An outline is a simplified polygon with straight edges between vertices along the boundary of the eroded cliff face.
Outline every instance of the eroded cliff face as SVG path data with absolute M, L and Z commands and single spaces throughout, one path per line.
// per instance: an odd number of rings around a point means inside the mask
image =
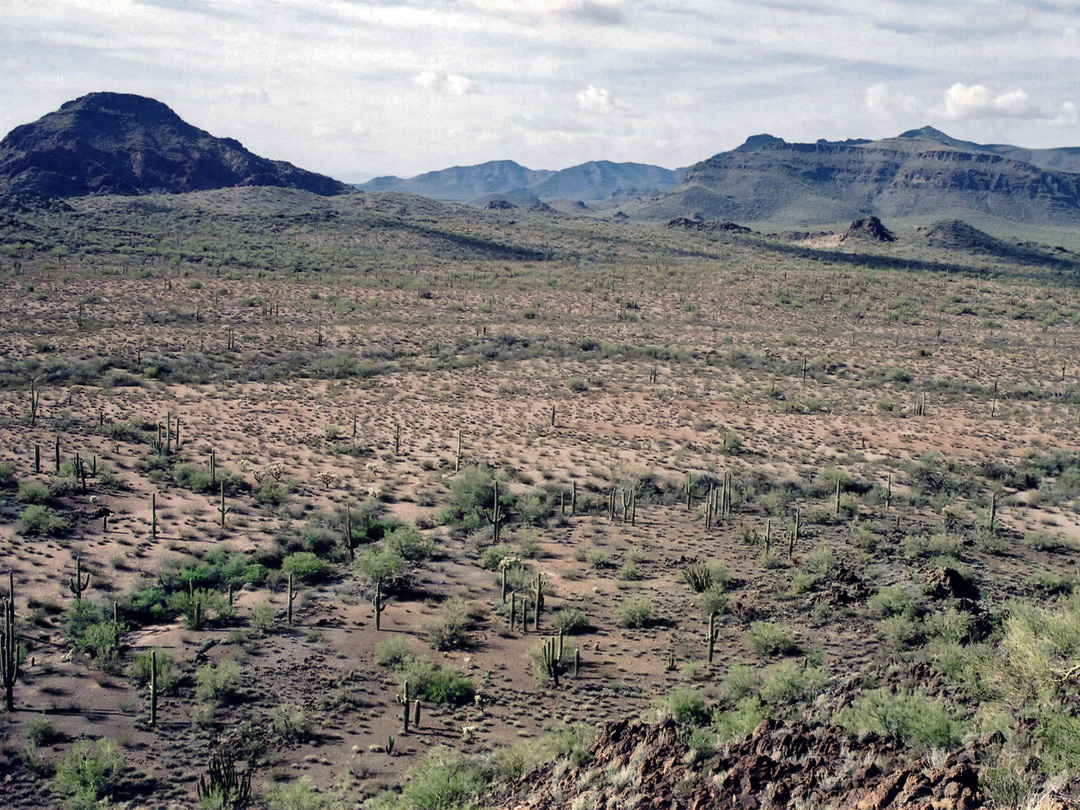
M 928 141 L 919 149 L 892 149 L 874 145 L 764 143 L 754 150 L 725 152 L 688 168 L 683 185 L 652 203 L 652 207 L 672 216 L 728 217 L 747 222 L 784 216 L 796 221 L 814 222 L 815 213 L 836 216 L 853 212 L 883 217 L 954 216 L 960 213 L 979 213 L 1027 223 L 1080 223 L 1080 174 L 1047 171 L 1030 164 L 989 153 L 943 148 Z M 702 189 L 713 197 L 703 201 Z M 704 205 L 706 210 L 689 210 Z
M 344 193 L 349 187 L 331 178 L 253 154 L 232 138 L 217 138 L 189 124 L 161 102 L 130 94 L 94 93 L 67 103 L 35 122 L 18 126 L 0 144 L 0 195 L 51 198 L 104 194 L 179 193 L 240 186 L 271 186 L 300 189 L 324 195 Z

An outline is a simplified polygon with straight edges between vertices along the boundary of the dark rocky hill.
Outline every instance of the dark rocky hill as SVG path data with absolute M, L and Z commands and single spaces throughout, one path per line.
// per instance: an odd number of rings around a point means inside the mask
M 135 195 L 151 193 L 179 193 L 240 186 L 269 186 L 300 189 L 323 195 L 336 195 L 352 188 L 331 178 L 253 154 L 234 139 L 215 137 L 189 124 L 161 102 L 132 94 L 92 93 L 66 104 L 35 122 L 14 128 L 0 144 L 0 195 L 52 198 L 104 194 Z

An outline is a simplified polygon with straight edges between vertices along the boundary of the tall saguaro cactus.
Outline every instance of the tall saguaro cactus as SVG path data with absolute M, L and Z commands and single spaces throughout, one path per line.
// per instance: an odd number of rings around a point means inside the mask
M 2 630 L 0 630 L 0 682 L 4 686 L 5 708 L 8 713 L 13 712 L 13 687 L 20 674 L 21 652 L 14 630 L 14 604 L 12 599 L 4 599 L 3 604 Z

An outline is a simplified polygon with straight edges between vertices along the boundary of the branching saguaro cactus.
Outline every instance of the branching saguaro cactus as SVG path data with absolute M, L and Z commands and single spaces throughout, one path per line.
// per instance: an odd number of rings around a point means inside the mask
M 493 482 L 493 506 L 491 510 L 484 510 L 484 515 L 487 521 L 493 527 L 493 544 L 497 545 L 500 541 L 500 530 L 501 524 L 505 518 L 502 508 L 499 492 L 499 483 L 496 478 Z
M 220 484 L 220 504 L 218 510 L 220 514 L 220 524 L 221 528 L 224 528 L 226 524 L 226 514 L 231 511 L 231 508 L 226 506 L 225 497 L 225 484 L 223 480 Z
M 22 659 L 22 652 L 15 633 L 14 624 L 14 604 L 13 599 L 4 599 L 2 605 L 3 614 L 0 632 L 0 681 L 4 689 L 5 709 L 10 714 L 13 710 L 13 688 L 19 676 Z
M 69 577 L 68 586 L 76 600 L 81 600 L 83 594 L 88 588 L 90 580 L 90 574 L 88 573 L 83 577 L 81 565 L 81 556 L 76 558 L 76 572 L 74 576 Z

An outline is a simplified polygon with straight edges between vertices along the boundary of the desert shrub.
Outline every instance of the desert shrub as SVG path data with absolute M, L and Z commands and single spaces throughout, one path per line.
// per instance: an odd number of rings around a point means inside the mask
M 491 511 L 494 501 L 494 490 L 492 484 L 495 477 L 489 468 L 477 465 L 466 465 L 455 476 L 450 485 L 449 502 L 436 511 L 436 520 L 441 523 L 472 531 L 487 522 L 487 513 Z M 513 505 L 513 497 L 500 487 L 500 499 L 504 506 Z
M 790 627 L 772 622 L 758 621 L 752 622 L 748 637 L 751 648 L 762 655 L 773 656 L 791 655 L 798 652 L 798 646 L 796 642 L 794 632 Z
M 370 548 L 357 555 L 353 567 L 362 580 L 371 585 L 380 582 L 385 586 L 396 586 L 403 580 L 408 568 L 406 561 L 394 549 L 384 548 Z
M 175 591 L 166 597 L 165 604 L 170 614 L 182 616 L 188 629 L 198 629 L 206 625 L 225 625 L 232 621 L 235 614 L 225 595 L 219 592 L 203 588 L 194 588 L 187 591 Z
M 902 584 L 880 588 L 867 600 L 867 609 L 874 615 L 878 617 L 901 616 L 913 616 L 916 611 L 914 600 L 910 592 Z
M 518 555 L 511 547 L 505 544 L 498 544 L 500 545 L 490 546 L 482 552 L 478 560 L 478 565 L 482 568 L 488 570 L 497 570 L 503 560 L 509 557 L 517 557 Z
M 299 551 L 288 555 L 282 561 L 281 570 L 286 573 L 290 573 L 303 582 L 317 582 L 326 578 L 330 570 L 328 564 L 313 553 L 308 551 Z
M 645 626 L 652 620 L 655 610 L 654 602 L 644 596 L 639 595 L 628 597 L 621 602 L 615 613 L 615 621 L 618 626 L 626 628 L 639 628 Z
M 805 558 L 801 571 L 796 572 L 792 579 L 791 591 L 796 594 L 816 590 L 831 579 L 836 569 L 837 564 L 835 556 L 830 546 L 826 543 L 819 543 Z
M 714 585 L 714 586 L 696 596 L 695 600 L 695 604 L 703 616 L 707 617 L 715 615 L 721 615 L 727 611 L 728 603 L 727 595 L 723 593 Z
M 597 736 L 598 730 L 595 726 L 583 724 L 562 724 L 547 732 L 541 739 L 539 746 L 546 760 L 567 757 L 571 765 L 579 768 L 590 760 L 590 744 Z
M 17 500 L 23 503 L 40 505 L 48 503 L 51 498 L 51 493 L 50 488 L 39 482 L 31 479 L 26 479 L 18 482 Z
M 666 698 L 658 707 L 658 713 L 662 716 L 669 716 L 679 723 L 696 726 L 701 725 L 708 721 L 709 715 L 704 694 L 700 689 L 686 685 L 681 684 L 673 687 Z
M 374 659 L 377 665 L 397 670 L 402 668 L 406 662 L 415 657 L 411 647 L 405 639 L 399 636 L 394 636 L 376 645 L 374 652 Z
M 617 579 L 624 581 L 635 581 L 645 578 L 637 563 L 631 560 L 626 560 L 617 572 Z
M 917 618 L 904 614 L 887 616 L 878 623 L 878 631 L 882 638 L 891 648 L 899 651 L 916 645 L 922 641 L 923 635 L 921 623 Z
M 761 675 L 760 698 L 771 707 L 811 701 L 824 690 L 827 680 L 827 673 L 823 668 L 797 663 L 793 660 L 787 659 L 765 669 Z
M 439 746 L 430 750 L 421 761 L 409 769 L 402 787 L 399 803 L 400 810 L 452 810 L 467 806 L 474 797 L 482 792 L 490 780 L 489 770 L 477 760 L 455 749 L 444 746 Z
M 769 714 L 769 709 L 758 696 L 748 696 L 739 700 L 733 709 L 717 713 L 714 718 L 718 742 L 725 742 L 745 739 Z
M 604 550 L 596 547 L 591 547 L 585 550 L 585 562 L 595 569 L 604 569 L 613 567 L 612 559 L 610 554 Z
M 255 498 L 258 503 L 269 506 L 278 507 L 284 505 L 288 498 L 289 492 L 288 486 L 284 483 L 272 480 L 264 480 L 259 484 L 255 490 Z
M 168 693 L 175 687 L 178 678 L 174 657 L 167 652 L 159 649 L 156 653 L 157 689 L 162 693 Z M 153 660 L 152 651 L 146 650 L 136 654 L 128 673 L 129 678 L 138 689 L 149 685 L 153 668 Z
M 43 504 L 31 504 L 24 509 L 20 517 L 19 524 L 20 530 L 23 534 L 31 536 L 58 536 L 67 531 L 68 523 L 63 517 L 55 513 L 53 509 Z
M 434 649 L 442 651 L 465 648 L 469 643 L 469 631 L 473 628 L 477 615 L 476 607 L 464 599 L 455 597 L 448 600 L 444 605 L 442 619 L 424 625 L 428 643 Z
M 30 717 L 26 722 L 25 731 L 27 739 L 32 745 L 37 746 L 47 744 L 57 738 L 58 734 L 56 728 L 44 713 Z
M 517 556 L 529 559 L 538 559 L 545 556 L 545 552 L 541 544 L 541 538 L 536 530 L 531 528 L 519 531 L 514 538 L 514 542 L 517 548 Z
M 94 741 L 84 738 L 77 741 L 69 752 L 57 762 L 51 789 L 59 796 L 64 807 L 73 810 L 87 810 L 101 806 L 100 802 L 116 791 L 125 763 L 116 743 L 106 738 Z
M 911 686 L 894 691 L 882 688 L 867 692 L 850 707 L 839 714 L 838 721 L 848 732 L 860 736 L 870 733 L 894 735 L 909 747 L 920 749 L 934 748 L 951 749 L 959 745 L 965 726 L 957 714 L 951 711 L 940 699 L 932 698 Z
M 965 644 L 973 639 L 975 627 L 975 620 L 970 612 L 959 610 L 953 606 L 944 611 L 927 615 L 923 622 L 923 629 L 927 636 L 938 639 L 949 644 Z
M 516 511 L 522 521 L 532 526 L 541 526 L 548 520 L 552 511 L 552 505 L 546 493 L 540 490 L 533 490 L 517 500 L 516 505 Z
M 259 632 L 264 634 L 272 630 L 277 621 L 279 613 L 279 609 L 268 600 L 264 600 L 256 603 L 251 606 L 249 610 L 248 617 L 250 625 Z
M 326 790 L 319 790 L 313 786 L 306 775 L 299 779 L 284 785 L 275 785 L 266 792 L 264 800 L 267 810 L 345 810 L 354 806 L 349 784 L 345 781 Z
M 428 701 L 445 705 L 461 705 L 473 699 L 474 689 L 471 679 L 449 667 L 438 666 L 425 656 L 417 655 L 403 639 L 390 639 L 377 645 L 374 658 L 379 665 L 392 669 L 403 681 L 408 679 L 413 695 Z
M 307 739 L 310 735 L 314 724 L 306 710 L 301 706 L 290 703 L 285 703 L 272 709 L 268 718 L 271 731 L 280 740 L 288 742 L 299 742 Z
M 578 608 L 564 607 L 555 612 L 551 618 L 551 624 L 553 628 L 566 634 L 575 634 L 587 631 L 590 626 L 589 621 L 585 613 Z
M 219 705 L 229 702 L 237 696 L 240 687 L 241 669 L 239 662 L 231 660 L 227 660 L 217 663 L 208 663 L 197 668 L 195 672 L 195 695 L 197 700 L 214 705 Z
M 212 480 L 209 470 L 205 469 L 194 464 L 185 462 L 176 464 L 172 467 L 171 474 L 174 483 L 178 486 L 189 489 L 197 493 L 210 493 L 220 488 L 220 483 Z
M 434 543 L 430 538 L 426 538 L 415 528 L 408 526 L 398 526 L 386 534 L 383 540 L 383 546 L 397 554 L 404 560 L 413 561 L 427 560 L 435 551 Z
M 472 700 L 474 693 L 474 687 L 471 679 L 452 668 L 437 665 L 426 657 L 415 656 L 397 670 L 403 679 L 407 679 L 417 695 L 427 701 L 443 705 L 460 706 Z
M 115 667 L 120 652 L 119 639 L 125 628 L 123 624 L 111 620 L 111 611 L 107 611 L 104 606 L 85 599 L 75 600 L 65 618 L 65 635 L 70 646 L 87 657 L 97 668 L 110 673 Z

